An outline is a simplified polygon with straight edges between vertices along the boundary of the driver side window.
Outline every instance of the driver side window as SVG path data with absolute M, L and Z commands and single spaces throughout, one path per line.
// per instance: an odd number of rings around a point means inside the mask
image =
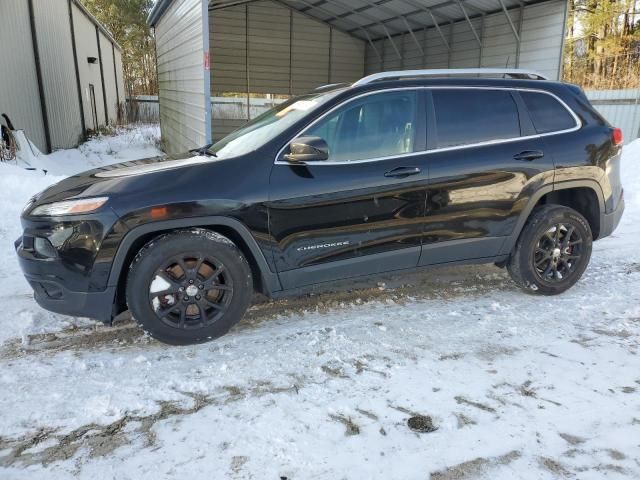
M 372 94 L 343 105 L 307 130 L 303 135 L 320 137 L 325 140 L 329 148 L 329 161 L 351 161 L 371 159 L 405 154 L 414 152 L 416 128 L 416 108 L 417 100 L 415 90 Z

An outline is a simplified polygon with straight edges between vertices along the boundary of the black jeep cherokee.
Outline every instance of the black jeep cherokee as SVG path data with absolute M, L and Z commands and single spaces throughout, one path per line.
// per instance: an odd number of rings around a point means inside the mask
M 612 234 L 624 209 L 620 175 L 621 131 L 612 127 L 596 112 L 578 86 L 544 80 L 524 71 L 504 71 L 503 78 L 487 78 L 474 71 L 475 77 L 434 76 L 432 71 L 379 73 L 349 85 L 332 85 L 282 103 L 215 144 L 193 152 L 114 165 L 73 176 L 33 197 L 21 215 L 25 234 L 16 242 L 20 263 L 40 305 L 55 312 L 109 321 L 125 309 L 155 338 L 174 345 L 201 342 L 224 334 L 241 319 L 255 291 L 274 297 L 322 282 L 433 265 L 492 262 L 507 268 L 515 282 L 529 292 L 548 295 L 561 293 L 578 281 L 589 263 L 593 240 Z

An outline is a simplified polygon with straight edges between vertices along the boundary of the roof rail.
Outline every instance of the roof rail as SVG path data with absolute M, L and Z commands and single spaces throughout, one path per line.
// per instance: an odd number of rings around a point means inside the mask
M 383 80 L 422 77 L 440 77 L 456 75 L 505 75 L 514 78 L 524 79 L 547 80 L 548 78 L 536 72 L 523 69 L 480 68 L 470 68 L 466 69 L 433 69 L 415 70 L 393 71 L 381 72 L 367 76 L 353 83 L 353 87 L 364 85 L 377 81 Z
M 315 88 L 314 89 L 313 91 L 321 91 L 341 86 L 350 86 L 350 83 L 341 82 L 339 83 L 335 83 L 322 85 Z

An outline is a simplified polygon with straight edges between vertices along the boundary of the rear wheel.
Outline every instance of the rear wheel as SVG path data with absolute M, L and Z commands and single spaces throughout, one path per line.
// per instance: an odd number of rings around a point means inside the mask
M 576 283 L 581 277 L 589 263 L 592 247 L 592 233 L 587 220 L 578 212 L 570 208 L 558 205 L 545 205 L 536 208 L 532 213 L 518 240 L 515 248 L 507 264 L 507 268 L 513 280 L 522 288 L 531 292 L 546 295 L 552 295 L 564 292 Z
M 130 268 L 127 284 L 127 302 L 133 317 L 150 335 L 165 343 L 174 344 L 190 344 L 203 342 L 222 336 L 241 319 L 252 298 L 252 279 L 249 265 L 239 249 L 227 238 L 214 232 L 200 229 L 171 232 L 153 240 L 139 252 Z

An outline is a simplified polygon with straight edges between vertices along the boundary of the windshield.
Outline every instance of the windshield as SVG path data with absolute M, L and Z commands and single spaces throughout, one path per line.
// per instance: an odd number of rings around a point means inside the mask
M 267 142 L 284 131 L 318 107 L 333 98 L 343 90 L 337 89 L 319 93 L 309 94 L 295 97 L 270 109 L 249 122 L 243 127 L 227 136 L 209 148 L 209 152 L 221 158 L 228 158 L 243 155 L 251 152 L 262 146 Z

